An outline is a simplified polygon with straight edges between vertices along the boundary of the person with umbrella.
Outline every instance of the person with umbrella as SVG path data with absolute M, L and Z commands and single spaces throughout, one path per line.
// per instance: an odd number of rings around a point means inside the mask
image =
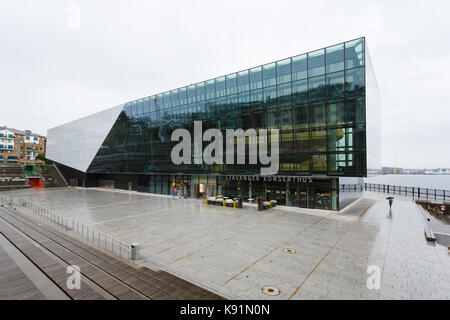
M 391 209 L 392 208 L 392 204 L 393 204 L 394 197 L 389 197 L 385 198 L 389 201 L 389 205 Z

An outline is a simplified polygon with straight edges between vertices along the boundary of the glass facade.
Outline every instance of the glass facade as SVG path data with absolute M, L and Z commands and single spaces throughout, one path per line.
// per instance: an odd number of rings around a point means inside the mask
M 204 183 L 206 187 L 214 183 L 217 193 L 230 192 L 229 184 L 245 191 L 243 197 L 262 195 L 269 198 L 278 197 L 280 202 L 289 205 L 331 209 L 338 209 L 339 177 L 365 177 L 367 173 L 367 93 L 366 79 L 375 77 L 367 71 L 365 37 L 351 41 L 248 69 L 126 103 L 86 171 L 93 174 L 148 174 L 144 184 L 148 184 L 149 192 L 170 192 L 170 186 L 176 185 L 176 176 L 184 176 L 183 181 L 198 181 L 199 177 L 208 177 L 213 183 Z M 193 135 L 194 121 L 202 121 L 203 131 L 215 127 L 225 135 L 225 129 L 280 129 L 280 149 L 278 177 L 311 177 L 312 183 L 304 188 L 301 183 L 285 181 L 260 182 L 244 186 L 226 182 L 225 176 L 260 176 L 260 165 L 249 165 L 247 156 L 245 165 L 211 164 L 189 164 L 174 165 L 170 157 L 172 148 L 179 142 L 171 142 L 171 134 L 176 129 L 185 128 Z M 378 124 L 371 133 L 374 143 L 380 139 Z M 246 139 L 246 152 L 252 140 Z M 379 108 L 378 102 L 373 102 L 373 108 Z M 370 113 L 375 118 L 379 111 Z M 203 142 L 203 149 L 210 143 Z M 192 163 L 194 163 L 194 154 L 192 150 Z

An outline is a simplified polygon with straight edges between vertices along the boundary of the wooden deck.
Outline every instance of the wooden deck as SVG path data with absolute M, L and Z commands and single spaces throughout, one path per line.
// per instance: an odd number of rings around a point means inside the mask
M 215 300 L 223 298 L 204 289 L 163 271 L 155 271 L 145 268 L 136 268 L 116 258 L 106 254 L 52 227 L 44 225 L 22 213 L 8 208 L 0 207 L 0 232 L 10 241 L 30 260 L 51 279 L 72 299 L 78 300 L 85 299 L 105 299 L 94 287 L 98 286 L 117 299 L 134 300 L 148 299 L 161 300 L 172 300 L 176 299 L 187 300 Z M 66 286 L 67 277 L 66 268 L 43 250 L 31 242 L 35 242 L 68 265 L 79 265 L 83 280 L 85 278 L 95 286 L 86 283 L 82 283 L 82 289 L 69 290 Z M 20 234 L 17 230 L 26 235 L 29 239 Z
M 19 300 L 40 300 L 44 299 L 44 296 L 32 282 L 0 246 L 0 300 L 8 300 L 12 299 Z

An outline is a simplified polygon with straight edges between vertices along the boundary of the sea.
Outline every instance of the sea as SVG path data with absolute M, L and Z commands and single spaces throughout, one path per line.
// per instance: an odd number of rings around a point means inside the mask
M 391 174 L 392 175 L 381 175 L 365 178 L 364 179 L 364 183 L 386 184 L 399 186 L 416 187 L 433 189 L 446 190 L 450 190 L 450 175 L 403 175 L 399 174 L 395 175 Z

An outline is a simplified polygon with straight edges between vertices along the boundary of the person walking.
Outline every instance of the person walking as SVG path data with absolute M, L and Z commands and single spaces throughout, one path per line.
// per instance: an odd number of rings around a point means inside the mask
M 387 197 L 389 198 L 385 198 L 389 201 L 389 205 L 391 209 L 392 207 L 392 206 L 394 198 L 392 197 Z
M 177 195 L 177 189 L 175 188 L 174 187 L 173 192 L 174 197 L 178 196 Z

